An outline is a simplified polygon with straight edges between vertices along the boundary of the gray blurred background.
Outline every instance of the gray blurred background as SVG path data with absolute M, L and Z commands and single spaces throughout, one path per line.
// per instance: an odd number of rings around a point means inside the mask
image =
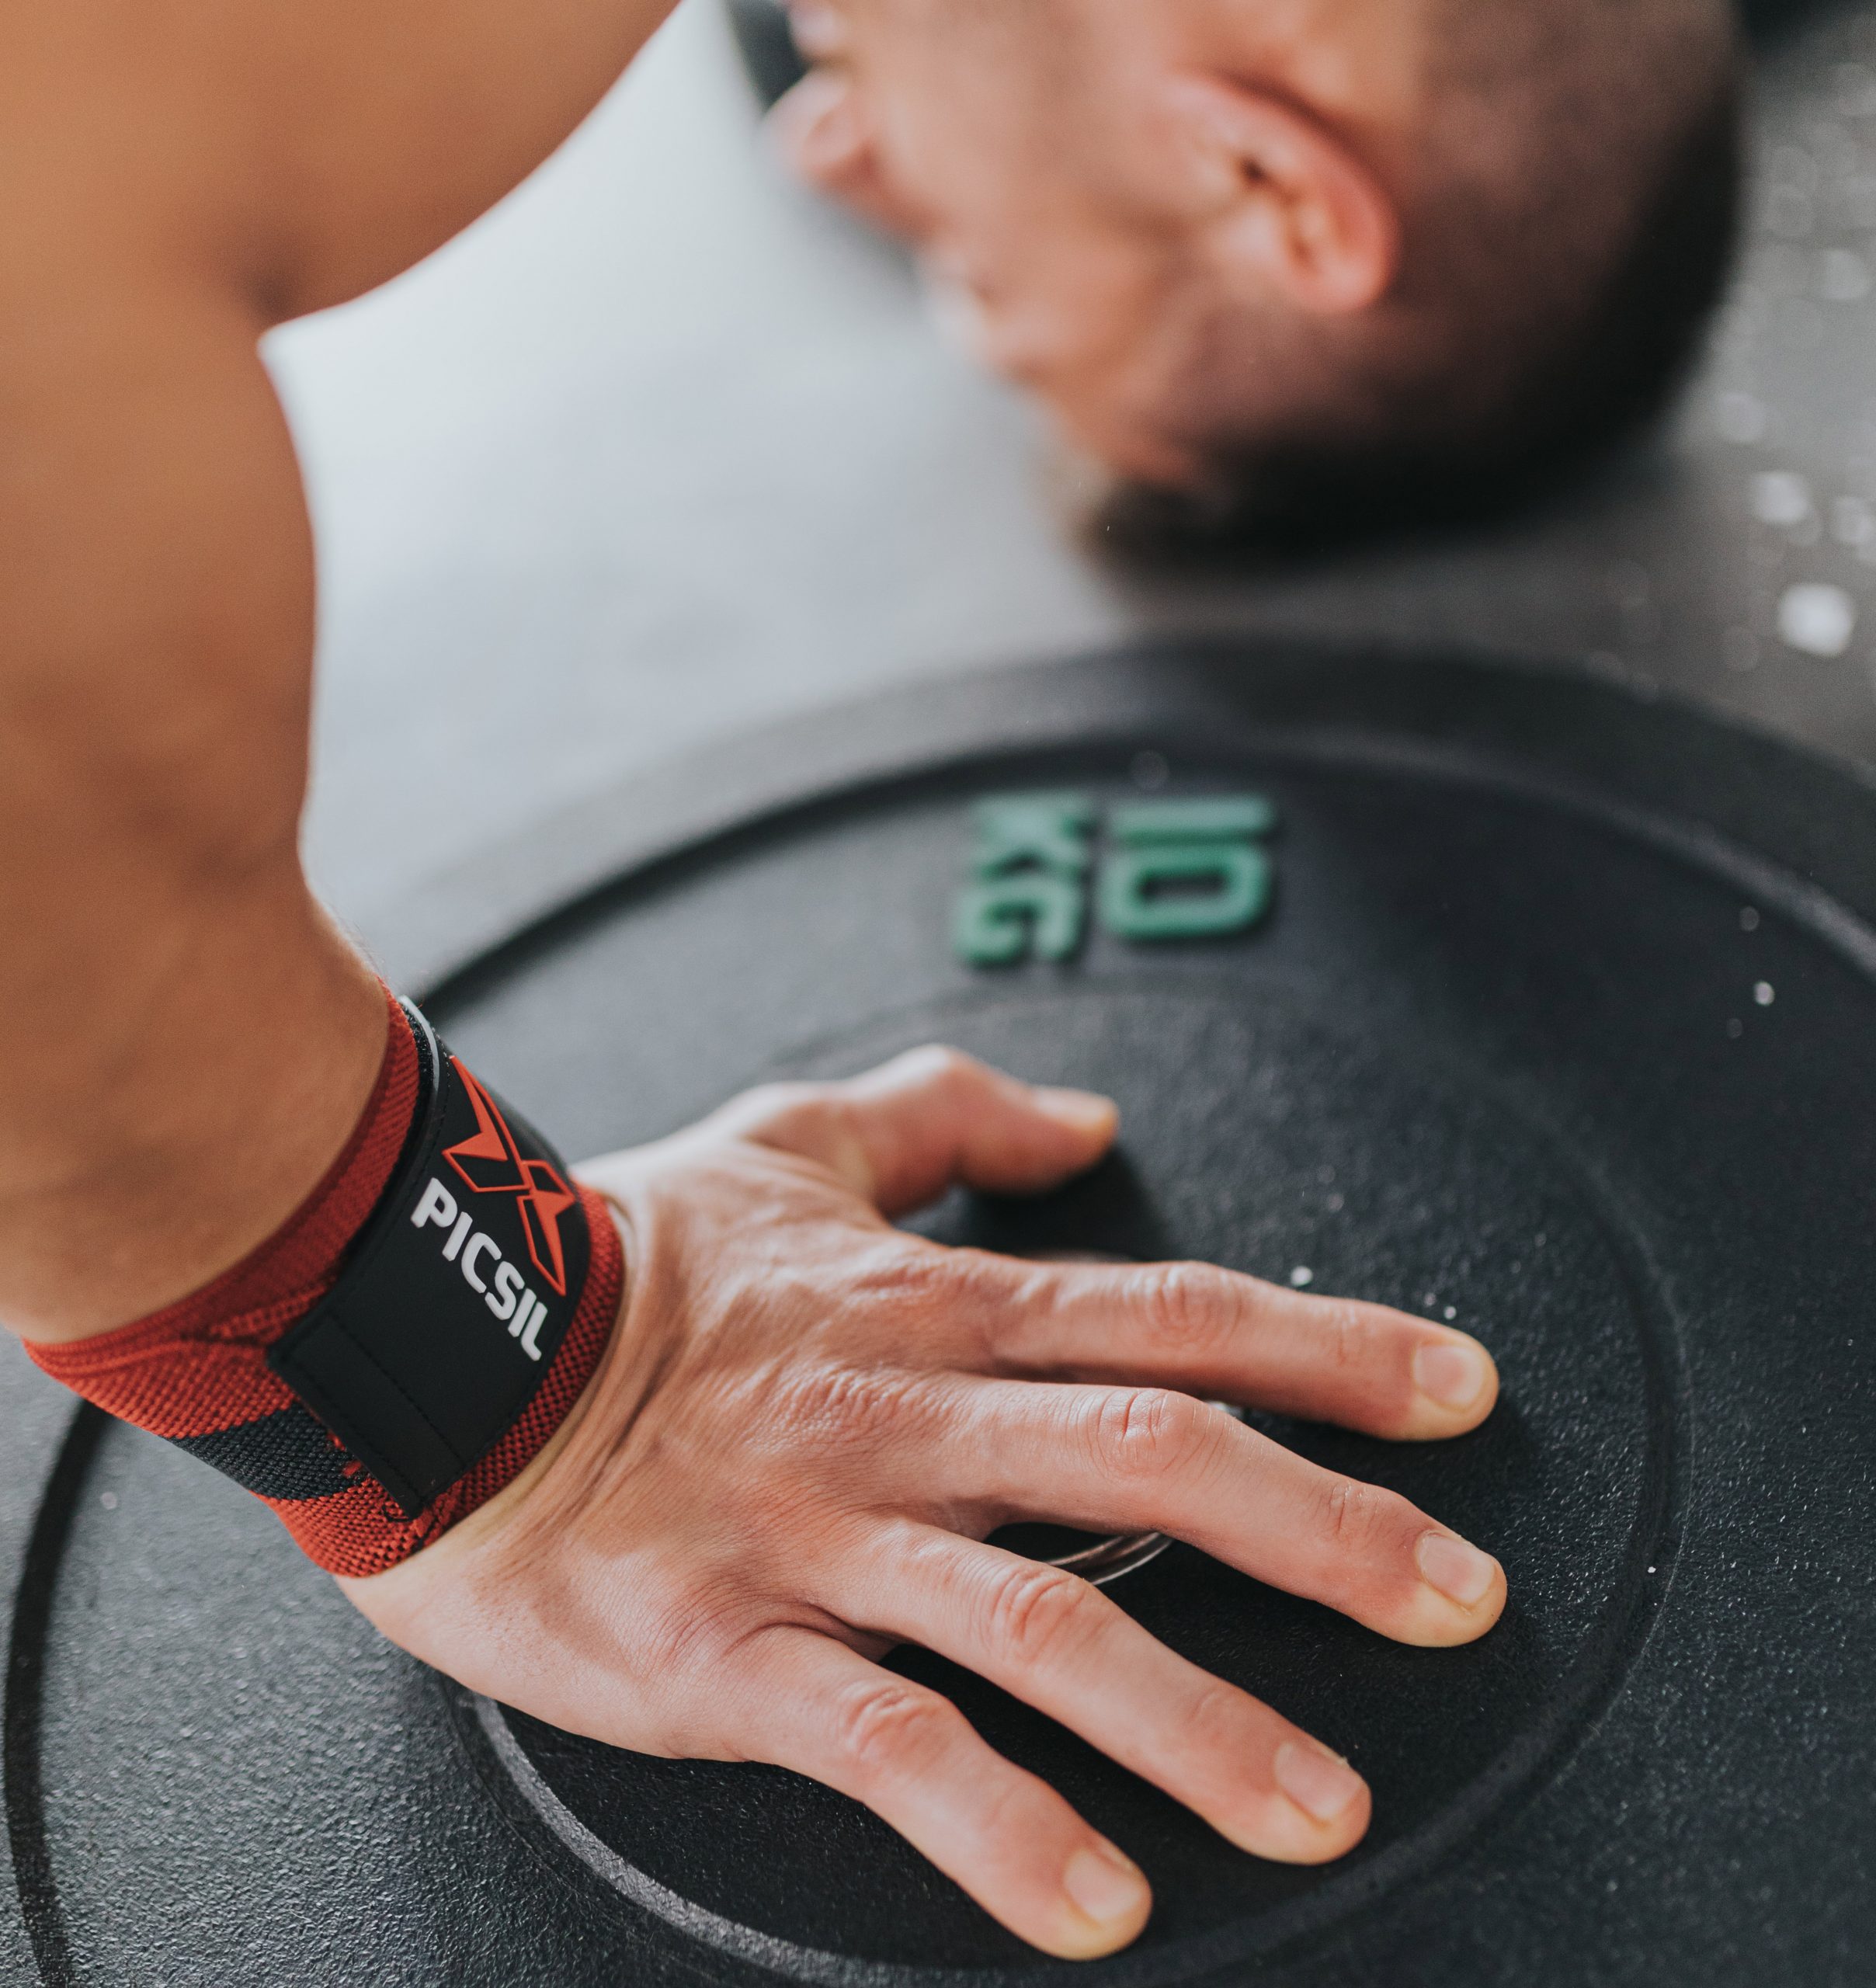
M 1486 531 L 1299 568 L 1152 579 L 1105 570 L 1074 547 L 1055 515 L 1044 438 L 1023 406 L 944 348 L 899 255 L 790 185 L 771 157 L 716 0 L 689 0 L 640 63 L 561 153 L 499 208 L 422 267 L 371 298 L 276 334 L 269 351 L 304 456 L 323 561 L 319 710 L 308 855 L 321 888 L 370 937 L 429 876 L 647 766 L 728 733 L 899 679 L 1051 655 L 1155 628 L 1204 627 L 1373 634 L 1572 661 L 1639 690 L 1691 694 L 1876 766 L 1876 5 L 1812 5 L 1765 36 L 1748 248 L 1702 374 L 1668 433 L 1586 492 Z

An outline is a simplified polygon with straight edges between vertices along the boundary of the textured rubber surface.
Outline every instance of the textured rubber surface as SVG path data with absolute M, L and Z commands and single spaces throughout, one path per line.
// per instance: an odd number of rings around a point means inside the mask
M 1186 651 L 1014 673 L 878 703 L 713 769 L 707 822 L 680 824 L 700 771 L 635 791 L 591 836 L 610 880 L 449 978 L 430 1005 L 458 1050 L 578 1152 L 662 1131 L 760 1075 L 846 1069 L 937 1034 L 1037 1075 L 1106 1084 L 1128 1111 L 1124 1159 L 1044 1204 L 947 1206 L 938 1222 L 997 1246 L 1185 1250 L 1456 1315 L 1499 1353 L 1507 1399 L 1489 1428 L 1444 1449 L 1406 1451 L 1311 1430 L 1291 1438 L 1404 1489 L 1503 1554 L 1517 1600 L 1504 1625 L 1472 1651 L 1405 1653 L 1178 1549 L 1112 1592 L 1166 1636 L 1350 1747 L 1378 1790 L 1372 1844 L 1330 1870 L 1276 1872 L 1242 1859 L 1046 1722 L 915 1654 L 1002 1746 L 1055 1776 L 1148 1865 L 1162 1906 L 1138 1949 L 1089 1971 L 1106 1982 L 1853 1983 L 1871 1944 L 1876 1691 L 1868 1670 L 1876 1409 L 1860 1326 L 1872 1278 L 1876 794 L 1850 774 L 1685 712 L 1564 680 L 1438 662 Z M 382 1646 L 238 1493 L 158 1443 L 113 1430 L 60 1500 L 33 1641 L 43 1663 L 31 1907 L 59 1936 L 49 1979 L 92 1981 L 921 1981 L 935 1969 L 986 1983 L 1048 1973 L 857 1810 L 784 1775 L 614 1755 L 471 1703 Z M 1157 949 L 1094 937 L 1072 964 L 975 972 L 952 956 L 950 913 L 983 794 L 1073 784 L 1111 805 L 1148 784 L 1162 796 L 1254 790 L 1280 805 L 1272 915 L 1242 938 Z M 568 880 L 537 849 L 543 891 Z

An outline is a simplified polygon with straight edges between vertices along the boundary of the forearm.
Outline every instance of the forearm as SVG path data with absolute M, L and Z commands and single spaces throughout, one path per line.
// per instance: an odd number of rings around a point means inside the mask
M 0 1006 L 7 1022 L 0 1079 L 8 1094 L 0 1127 L 6 1158 L 0 1195 L 0 1319 L 29 1338 L 59 1340 L 104 1329 L 152 1311 L 200 1287 L 265 1240 L 309 1192 L 343 1144 L 370 1090 L 384 1048 L 384 1003 L 368 972 L 322 917 L 295 875 L 168 904 L 161 940 L 151 944 L 147 926 L 81 999 L 68 999 L 51 982 L 22 989 L 10 974 Z
M 344 1138 L 375 1069 L 384 1018 L 368 983 L 305 889 L 295 846 L 304 776 L 312 606 L 311 561 L 293 451 L 254 349 L 255 324 L 232 302 L 184 283 L 88 283 L 46 263 L 0 279 L 0 1319 L 33 1337 L 60 1337 L 116 1324 L 189 1290 L 262 1237 L 314 1182 Z

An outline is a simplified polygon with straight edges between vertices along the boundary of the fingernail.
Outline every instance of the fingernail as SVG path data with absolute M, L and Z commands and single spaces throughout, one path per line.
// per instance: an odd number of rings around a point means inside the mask
M 1077 1129 L 1092 1132 L 1108 1130 L 1117 1116 L 1113 1102 L 1097 1094 L 1073 1089 L 1040 1086 L 1034 1094 L 1043 1109 Z
M 1422 1346 L 1414 1354 L 1412 1367 L 1413 1381 L 1421 1392 L 1445 1407 L 1461 1410 L 1476 1402 L 1489 1385 L 1490 1369 L 1486 1355 L 1481 1348 L 1462 1343 L 1443 1342 Z
M 1491 1589 L 1498 1573 L 1498 1563 L 1490 1556 L 1453 1534 L 1431 1531 L 1422 1537 L 1416 1548 L 1416 1560 L 1423 1578 L 1432 1587 L 1460 1605 L 1468 1607 L 1476 1605 Z
M 1077 1851 L 1067 1867 L 1063 1879 L 1064 1890 L 1082 1914 L 1102 1926 L 1110 1926 L 1137 1917 L 1148 1903 L 1148 1889 L 1144 1875 L 1134 1864 L 1110 1844 Z
M 1275 1754 L 1273 1772 L 1279 1786 L 1290 1799 L 1319 1823 L 1328 1824 L 1339 1818 L 1360 1796 L 1365 1785 L 1359 1774 L 1337 1757 L 1311 1746 L 1285 1742 Z

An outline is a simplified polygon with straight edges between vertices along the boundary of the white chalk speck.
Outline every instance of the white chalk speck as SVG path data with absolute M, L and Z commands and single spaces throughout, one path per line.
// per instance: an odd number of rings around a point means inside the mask
M 1457 1313 L 1457 1307 L 1450 1305 L 1443 1308 L 1443 1316 L 1446 1320 L 1450 1322 L 1456 1319 Z
M 1291 1271 L 1289 1281 L 1293 1288 L 1303 1288 L 1313 1283 L 1315 1274 L 1312 1269 L 1305 1266 L 1298 1266 Z
M 1776 999 L 1775 990 L 1770 983 L 1761 981 L 1756 983 L 1753 989 L 1753 997 L 1756 1004 L 1763 1007 L 1770 1006 Z
M 1748 906 L 1742 909 L 1739 916 L 1740 930 L 1747 933 L 1756 931 L 1760 924 L 1760 914 L 1755 907 Z
M 1329 1213 L 1340 1213 L 1346 1205 L 1345 1197 L 1338 1190 L 1331 1194 L 1326 1197 L 1325 1206 Z
M 1763 471 L 1752 478 L 1751 505 L 1753 515 L 1761 523 L 1787 529 L 1799 525 L 1813 515 L 1814 506 L 1811 486 L 1806 478 L 1794 471 Z
M 113 1492 L 107 1490 L 100 1494 L 100 1505 L 106 1510 L 113 1510 L 117 1508 L 119 1500 L 116 1494 Z
M 1849 647 L 1857 625 L 1857 606 L 1843 589 L 1826 583 L 1804 582 L 1786 589 L 1777 608 L 1777 628 L 1780 639 L 1790 648 L 1822 659 L 1841 657 Z

